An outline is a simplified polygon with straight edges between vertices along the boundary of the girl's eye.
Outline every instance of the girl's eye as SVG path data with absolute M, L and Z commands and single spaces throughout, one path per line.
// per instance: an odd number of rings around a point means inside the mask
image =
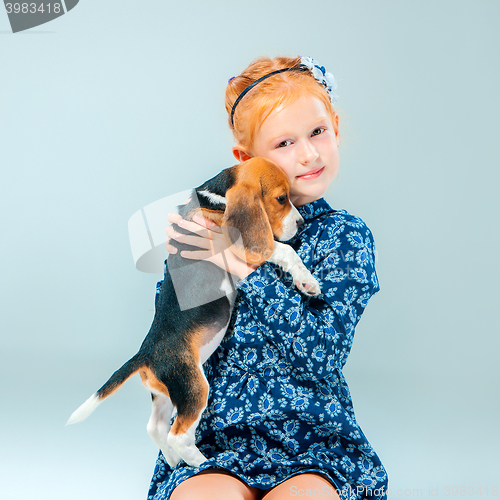
M 324 132 L 325 130 L 325 128 L 321 127 L 316 129 L 315 129 L 312 134 L 313 136 L 318 135 Z
M 291 144 L 291 141 L 287 140 L 285 140 L 281 142 L 275 147 L 279 148 L 289 146 L 287 145 Z

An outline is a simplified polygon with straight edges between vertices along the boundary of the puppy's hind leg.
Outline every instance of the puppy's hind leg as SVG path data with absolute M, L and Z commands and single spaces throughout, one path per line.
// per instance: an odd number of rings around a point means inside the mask
M 147 425 L 147 429 L 148 433 L 160 449 L 170 467 L 173 468 L 180 462 L 181 458 L 167 442 L 167 438 L 170 428 L 170 421 L 173 411 L 173 405 L 169 397 L 161 393 L 152 393 L 152 413 L 149 421 Z
M 195 443 L 195 432 L 207 404 L 209 388 L 206 378 L 200 365 L 189 388 L 190 393 L 189 398 L 185 399 L 177 405 L 177 409 L 178 413 L 167 438 L 168 443 L 182 458 L 188 464 L 194 466 L 198 466 L 208 459 L 200 452 Z
M 147 430 L 152 439 L 160 448 L 167 462 L 172 468 L 176 466 L 180 459 L 177 453 L 168 445 L 167 438 L 170 427 L 170 421 L 173 410 L 173 405 L 167 387 L 150 368 L 145 366 L 140 372 L 141 379 L 144 385 L 152 394 L 152 413 L 147 426 Z

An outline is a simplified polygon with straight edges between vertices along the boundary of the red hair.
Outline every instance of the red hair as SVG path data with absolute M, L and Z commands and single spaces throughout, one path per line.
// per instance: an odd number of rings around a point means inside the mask
M 302 96 L 307 95 L 316 97 L 323 102 L 337 134 L 338 130 L 335 111 L 332 106 L 328 92 L 314 77 L 310 72 L 302 71 L 286 71 L 272 76 L 260 82 L 244 96 L 235 109 L 233 118 L 234 129 L 231 124 L 231 113 L 234 103 L 238 97 L 245 89 L 259 78 L 274 71 L 300 65 L 300 57 L 277 57 L 273 59 L 266 57 L 261 57 L 252 62 L 241 74 L 231 79 L 226 87 L 225 104 L 229 122 L 236 143 L 240 145 L 249 153 L 252 149 L 255 136 L 264 120 L 278 107 L 290 105 Z

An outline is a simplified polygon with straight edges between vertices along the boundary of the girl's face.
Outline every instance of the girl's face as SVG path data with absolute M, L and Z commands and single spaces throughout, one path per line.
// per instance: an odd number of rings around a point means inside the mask
M 250 157 L 259 156 L 272 160 L 285 172 L 291 183 L 290 199 L 295 206 L 300 206 L 321 198 L 337 174 L 339 161 L 338 150 L 338 137 L 334 129 L 333 124 L 322 101 L 313 96 L 302 96 L 292 104 L 274 111 L 265 119 L 256 135 L 252 152 L 247 152 L 242 148 L 236 145 L 232 150 L 237 159 L 244 161 Z M 338 114 L 336 118 L 338 127 Z

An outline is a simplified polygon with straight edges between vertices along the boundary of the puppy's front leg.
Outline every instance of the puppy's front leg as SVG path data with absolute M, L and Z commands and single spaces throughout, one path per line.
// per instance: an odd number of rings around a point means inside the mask
M 318 282 L 307 269 L 298 255 L 291 246 L 275 241 L 274 244 L 274 250 L 268 261 L 277 264 L 286 271 L 290 273 L 300 291 L 308 295 L 315 296 L 321 293 L 320 287 Z

